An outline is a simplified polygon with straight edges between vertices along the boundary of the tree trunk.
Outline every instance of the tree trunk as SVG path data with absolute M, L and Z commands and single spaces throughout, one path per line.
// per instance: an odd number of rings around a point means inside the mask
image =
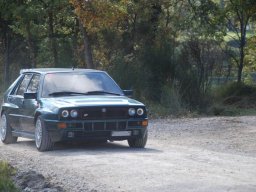
M 29 48 L 29 52 L 30 62 L 31 62 L 29 66 L 27 67 L 31 68 L 35 68 L 36 66 L 35 46 L 33 40 L 30 28 L 30 24 L 29 21 L 26 25 L 27 35 L 28 33 L 27 39 Z
M 240 83 L 241 83 L 242 79 L 242 73 L 244 65 L 244 58 L 245 56 L 244 51 L 246 40 L 246 26 L 247 24 L 244 19 L 244 18 L 243 14 L 240 22 L 240 23 L 241 40 L 240 41 L 240 59 L 239 63 L 238 70 L 237 82 Z
M 80 31 L 79 22 L 77 18 L 76 21 L 73 32 L 72 32 L 73 34 L 72 39 L 72 43 L 71 43 L 73 54 L 74 62 L 72 67 L 77 67 L 77 65 L 79 65 L 80 58 L 79 57 L 79 52 L 78 39 L 78 35 Z
M 94 69 L 95 67 L 93 61 L 92 55 L 92 51 L 91 48 L 88 34 L 86 30 L 81 23 L 80 21 L 80 29 L 82 33 L 83 37 L 84 47 L 84 53 L 85 61 L 87 68 Z
M 54 64 L 53 62 L 54 67 L 58 67 L 58 59 L 57 44 L 56 39 L 54 35 L 54 30 L 53 17 L 53 13 L 51 9 L 48 14 L 49 18 L 49 24 L 48 22 L 49 28 L 49 36 L 51 44 L 51 47 L 53 56 L 53 60 Z
M 225 4 L 224 0 L 220 0 L 220 6 L 223 10 L 225 6 Z
M 151 5 L 152 13 L 150 20 L 150 22 L 152 29 L 152 33 L 151 31 L 150 37 L 148 41 L 149 44 L 153 44 L 151 43 L 155 41 L 153 40 L 155 40 L 158 28 L 158 24 L 162 10 L 161 6 L 159 2 L 156 2 Z
M 8 26 L 6 26 L 4 33 L 4 88 L 6 89 L 8 87 L 10 79 L 9 77 L 10 75 L 10 46 L 11 40 L 8 28 Z

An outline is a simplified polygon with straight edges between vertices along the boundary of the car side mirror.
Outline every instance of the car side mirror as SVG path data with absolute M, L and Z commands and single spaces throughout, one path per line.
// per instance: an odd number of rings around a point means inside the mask
M 24 94 L 24 99 L 37 99 L 37 93 L 35 92 L 36 93 L 26 92 Z
M 132 97 L 133 95 L 133 90 L 123 90 L 124 95 L 128 97 Z

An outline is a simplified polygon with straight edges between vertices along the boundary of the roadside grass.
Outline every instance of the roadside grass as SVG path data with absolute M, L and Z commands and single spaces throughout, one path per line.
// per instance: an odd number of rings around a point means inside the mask
M 162 100 L 161 104 L 147 101 L 144 102 L 148 108 L 148 116 L 153 119 L 158 118 L 171 118 L 188 117 L 211 116 L 252 116 L 256 115 L 256 85 L 254 85 L 243 83 L 239 83 L 233 82 L 228 84 L 216 87 L 211 90 L 209 105 L 203 110 L 199 110 L 197 109 L 191 110 L 183 104 L 181 104 L 180 99 L 177 99 L 178 96 L 173 97 L 172 95 L 164 94 L 169 98 Z
M 157 103 L 149 102 L 145 102 L 146 105 L 148 110 L 148 117 L 151 119 L 156 119 L 161 118 L 159 119 L 166 118 L 178 118 L 187 117 L 187 118 L 191 117 L 195 117 L 202 116 L 202 114 L 199 115 L 199 112 L 195 110 L 193 111 L 189 110 L 184 107 L 172 108 L 167 105 Z
M 227 116 L 252 116 L 256 115 L 256 108 L 242 109 L 241 108 L 229 107 L 230 108 L 226 108 L 225 113 L 222 115 Z
M 238 106 L 236 105 L 238 104 L 230 105 L 226 105 L 221 102 L 217 102 L 219 103 L 215 103 L 211 106 L 209 108 L 205 113 L 199 112 L 195 110 L 193 111 L 183 109 L 183 111 L 175 114 L 176 113 L 170 113 L 169 109 L 159 104 L 153 104 L 147 105 L 148 107 L 148 117 L 151 119 L 179 118 L 183 118 L 183 117 L 187 118 L 191 118 L 207 116 L 256 116 L 256 107 L 246 108 L 242 108 Z
M 256 108 L 240 108 L 235 105 L 229 106 L 222 105 L 218 103 L 216 104 L 214 104 L 209 110 L 207 115 L 212 116 L 210 115 L 217 116 L 255 116 L 256 114 Z
M 8 163 L 4 161 L 0 161 L 0 191 L 7 192 L 19 192 L 19 191 L 14 184 L 11 178 L 11 176 L 15 174 L 15 169 L 8 164 Z
M 214 102 L 210 108 L 209 111 L 209 115 L 235 116 L 254 115 L 256 115 L 256 86 L 254 85 L 250 85 L 243 83 L 237 84 L 239 83 L 230 83 L 225 85 L 221 86 L 218 87 L 213 90 Z

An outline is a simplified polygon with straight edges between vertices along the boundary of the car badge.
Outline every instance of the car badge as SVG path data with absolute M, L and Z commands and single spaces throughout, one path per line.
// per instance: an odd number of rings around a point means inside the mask
M 101 111 L 104 113 L 107 111 L 106 108 L 102 108 Z
M 88 117 L 89 114 L 84 114 L 83 117 Z

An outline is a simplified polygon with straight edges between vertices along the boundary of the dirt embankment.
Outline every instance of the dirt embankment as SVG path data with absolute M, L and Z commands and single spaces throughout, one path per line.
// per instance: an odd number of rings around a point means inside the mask
M 256 117 L 214 117 L 212 118 L 180 119 L 151 120 L 149 127 L 149 138 L 148 143 L 145 149 L 133 149 L 129 148 L 126 142 L 117 142 L 104 144 L 90 145 L 57 145 L 54 151 L 42 153 L 38 152 L 34 146 L 34 142 L 30 140 L 20 139 L 17 144 L 7 145 L 0 144 L 0 159 L 9 161 L 13 166 L 17 168 L 21 174 L 21 181 L 27 181 L 23 178 L 28 178 L 28 182 L 24 182 L 20 184 L 27 191 L 39 190 L 46 191 L 112 191 L 151 191 L 155 192 L 162 191 L 180 191 L 184 192 L 189 191 L 208 192 L 213 191 L 220 192 L 224 191 L 239 192 L 256 192 Z M 25 173 L 29 173 L 28 175 L 24 177 Z

